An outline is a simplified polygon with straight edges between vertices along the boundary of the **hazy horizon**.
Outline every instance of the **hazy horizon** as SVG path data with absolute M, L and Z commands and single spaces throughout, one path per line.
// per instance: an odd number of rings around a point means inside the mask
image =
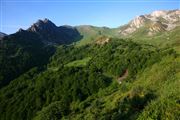
M 91 25 L 100 27 L 104 26 L 112 28 L 118 27 L 127 23 L 136 16 L 150 13 L 157 10 L 172 10 L 180 8 L 180 2 L 176 0 L 172 1 L 165 0 L 163 1 L 161 0 L 157 1 L 153 0 L 149 1 L 144 0 L 138 1 L 140 0 L 130 1 L 117 0 L 115 1 L 103 0 L 93 1 L 95 0 L 87 1 L 79 1 L 75 0 L 67 1 L 61 0 L 63 1 L 50 1 L 46 0 L 42 1 L 42 0 L 35 1 L 31 0 L 27 1 L 23 0 L 19 1 L 1 0 L 1 10 L 0 31 L 9 34 L 16 32 L 20 28 L 26 29 L 29 27 L 39 19 L 47 18 L 57 25 L 57 26 L 66 25 L 76 26 L 81 25 Z

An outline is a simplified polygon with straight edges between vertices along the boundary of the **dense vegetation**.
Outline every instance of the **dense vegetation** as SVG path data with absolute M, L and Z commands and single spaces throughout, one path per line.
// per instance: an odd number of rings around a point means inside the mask
M 109 42 L 103 45 L 94 44 L 81 46 L 67 45 L 56 46 L 56 50 L 53 56 L 51 56 L 49 60 L 40 65 L 33 65 L 21 75 L 13 80 L 7 85 L 3 86 L 0 91 L 0 119 L 5 120 L 18 119 L 16 120 L 33 119 L 37 120 L 62 119 L 112 119 L 114 120 L 119 119 L 137 119 L 141 120 L 146 119 L 167 119 L 175 120 L 179 118 L 180 104 L 179 97 L 180 91 L 178 87 L 180 81 L 180 75 L 178 70 L 179 66 L 179 57 L 173 49 L 165 48 L 158 49 L 158 48 L 151 45 L 138 44 L 130 40 L 116 39 L 111 39 Z M 118 80 L 123 77 L 128 70 L 128 76 L 119 82 Z M 12 63 L 11 65 L 15 68 L 19 68 Z M 47 60 L 51 54 L 46 58 L 40 57 Z M 25 69 L 21 66 L 19 67 Z
M 44 45 L 37 34 L 26 31 L 21 31 L 9 36 L 6 36 L 0 43 L 0 88 L 5 85 L 7 85 L 10 81 L 14 79 L 23 73 L 24 73 L 34 66 L 42 66 L 47 63 L 50 56 L 54 53 L 55 49 L 51 46 L 44 46 Z

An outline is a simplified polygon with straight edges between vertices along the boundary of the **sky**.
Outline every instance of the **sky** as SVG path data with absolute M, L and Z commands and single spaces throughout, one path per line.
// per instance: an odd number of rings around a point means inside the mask
M 84 25 L 105 26 L 113 28 L 120 26 L 127 23 L 136 16 L 144 14 L 148 14 L 156 10 L 167 10 L 180 9 L 180 0 L 0 0 L 0 32 L 3 32 L 9 34 L 13 33 L 17 31 L 21 28 L 26 29 L 29 27 L 39 19 L 47 18 L 58 26 L 65 25 L 73 25 L 71 26 Z

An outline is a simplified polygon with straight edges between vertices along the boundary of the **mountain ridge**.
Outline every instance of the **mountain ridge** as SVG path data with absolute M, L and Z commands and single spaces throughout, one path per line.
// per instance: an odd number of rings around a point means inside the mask
M 59 27 L 54 24 L 54 23 L 49 20 L 50 19 L 45 18 L 44 20 L 39 20 L 26 30 L 28 31 L 37 33 L 43 40 L 44 38 L 43 42 L 45 43 L 52 44 L 56 43 L 54 44 L 68 44 L 74 42 L 74 41 L 79 39 L 80 38 L 80 34 L 79 33 L 76 29 L 76 28 L 68 26 L 59 26 Z
M 42 20 L 40 19 L 36 22 L 31 25 L 27 30 L 28 31 L 36 33 L 40 36 L 45 44 L 69 44 L 75 42 L 76 42 L 81 45 L 93 42 L 96 38 L 100 36 L 105 35 L 109 37 L 121 37 L 119 38 L 127 37 L 131 36 L 132 37 L 142 33 L 144 34 L 142 35 L 147 37 L 151 36 L 154 36 L 160 33 L 171 31 L 176 28 L 180 26 L 180 10 L 176 9 L 177 10 L 160 10 L 154 11 L 149 14 L 141 15 L 136 17 L 126 24 L 116 28 L 102 27 L 98 27 L 91 25 L 86 25 L 72 26 L 68 25 L 56 26 L 53 22 L 46 18 Z
M 0 39 L 1 39 L 4 37 L 8 35 L 2 32 L 0 32 Z
M 158 10 L 160 11 L 155 11 L 149 14 L 141 15 L 136 17 L 132 20 L 126 25 L 128 27 L 124 30 L 121 30 L 121 28 L 118 29 L 120 29 L 119 33 L 122 35 L 127 35 L 131 34 L 136 31 L 140 28 L 144 26 L 146 26 L 148 31 L 147 35 L 153 35 L 164 30 L 167 31 L 173 30 L 176 27 L 180 26 L 180 10 Z M 155 24 L 159 24 L 159 26 L 155 26 Z

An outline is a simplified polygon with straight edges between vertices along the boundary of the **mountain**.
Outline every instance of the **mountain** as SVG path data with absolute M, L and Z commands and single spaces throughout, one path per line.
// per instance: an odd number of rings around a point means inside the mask
M 69 44 L 78 40 L 82 38 L 81 37 L 79 33 L 76 29 L 76 28 L 69 26 L 62 26 L 58 27 L 48 19 L 43 19 L 45 20 L 39 20 L 26 30 L 20 29 L 15 33 L 10 35 L 4 36 L 5 34 L 2 34 L 4 37 L 1 39 L 0 46 L 0 66 L 1 64 L 0 71 L 0 88 L 5 85 L 9 84 L 10 81 L 22 74 L 30 69 L 35 66 L 42 66 L 47 62 L 49 58 L 53 53 L 55 49 L 54 45 L 65 44 Z
M 149 14 L 137 16 L 127 24 L 119 27 L 118 28 L 98 27 L 88 25 L 76 26 L 77 29 L 82 36 L 83 36 L 81 40 L 77 42 L 77 46 L 94 43 L 100 37 L 107 36 L 105 37 L 127 38 L 131 39 L 134 41 L 138 42 L 151 44 L 159 46 L 161 43 L 161 46 L 171 45 L 178 44 L 178 43 L 180 36 L 179 34 L 174 34 L 180 32 L 180 10 L 158 10 L 160 11 L 155 11 Z M 170 41 L 169 37 L 170 38 L 172 39 Z
M 7 34 L 0 32 L 0 38 L 1 40 L 4 36 L 8 35 Z
M 81 37 L 79 33 L 76 28 L 69 26 L 62 26 L 58 27 L 53 23 L 49 20 L 47 19 L 43 19 L 45 20 L 39 20 L 35 23 L 29 28 L 26 30 L 28 31 L 36 33 L 40 36 L 44 43 L 51 44 L 68 44 L 76 41 L 80 39 Z
M 154 45 L 160 47 L 170 46 L 174 49 L 178 50 L 180 38 L 180 34 L 178 34 L 180 31 L 180 10 L 162 10 L 158 11 L 155 11 L 150 14 L 142 15 L 137 17 L 131 21 L 126 25 L 116 29 L 116 33 L 117 31 L 119 33 L 119 37 L 124 38 L 128 38 L 140 43 L 144 43 Z
M 54 23 L 47 19 L 41 20 L 39 20 L 35 23 L 29 28 L 28 27 L 27 31 L 33 32 L 38 34 L 43 42 L 43 43 L 48 44 L 69 44 L 73 42 L 77 42 L 77 45 L 82 45 L 92 43 L 96 38 L 101 36 L 114 37 L 118 37 L 122 38 L 127 37 L 141 38 L 142 36 L 147 38 L 162 34 L 163 33 L 171 31 L 180 27 L 180 10 L 158 10 L 160 11 L 155 11 L 150 14 L 142 15 L 136 17 L 127 24 L 119 27 L 118 28 L 98 27 L 89 25 L 85 25 L 75 26 L 74 27 L 65 25 L 66 26 L 56 26 Z
M 180 109 L 180 72 L 179 68 L 180 64 L 180 43 L 179 10 L 172 10 L 170 11 L 156 11 L 150 14 L 137 17 L 131 21 L 126 25 L 117 28 L 99 27 L 88 25 L 74 26 L 57 26 L 48 19 L 39 20 L 26 30 L 21 29 L 13 34 L 4 36 L 0 42 L 0 119 L 5 120 L 66 120 L 150 120 L 178 120 L 180 115 L 179 113 Z
M 21 28 L 15 33 L 13 34 L 18 34 L 20 31 L 22 35 L 22 31 L 26 31 L 30 33 L 35 34 L 38 36 L 39 41 L 40 41 L 47 45 L 54 44 L 69 44 L 76 41 L 80 40 L 82 37 L 79 32 L 75 27 L 65 25 L 63 26 L 57 26 L 52 22 L 48 19 L 46 18 L 43 20 L 39 20 L 33 24 L 26 30 L 21 29 Z M 1 33 L 3 37 L 6 34 Z
M 137 17 L 132 20 L 126 25 L 123 25 L 125 26 L 119 28 L 119 34 L 124 35 L 129 35 L 133 33 L 137 32 L 137 31 L 142 29 L 148 36 L 151 36 L 161 32 L 168 31 L 172 30 L 179 26 L 180 26 L 180 10 L 171 10 L 169 11 L 161 10 L 159 11 L 155 11 L 150 14 L 137 16 Z

